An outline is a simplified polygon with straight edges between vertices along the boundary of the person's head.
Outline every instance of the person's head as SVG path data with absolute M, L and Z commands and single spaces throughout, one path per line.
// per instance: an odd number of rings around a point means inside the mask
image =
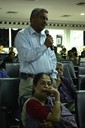
M 48 11 L 46 9 L 40 8 L 36 8 L 31 12 L 30 19 L 30 23 L 34 30 L 39 33 L 44 29 L 47 24 L 48 16 Z
M 71 49 L 70 51 L 69 49 L 68 54 L 69 57 L 74 57 L 74 55 Z
M 9 52 L 8 56 L 10 60 L 13 60 L 15 57 L 15 53 L 13 52 Z
M 57 68 L 58 74 L 60 78 L 63 76 L 63 64 L 59 62 L 57 62 Z
M 40 73 L 36 75 L 35 76 L 33 82 L 33 95 L 35 95 L 40 98 L 42 99 L 47 97 L 47 92 L 44 90 L 47 89 L 50 85 L 51 87 L 52 81 L 52 80 L 50 76 L 51 75 L 49 75 L 45 73 Z
M 74 48 L 73 46 L 72 51 L 75 57 L 77 57 L 77 50 L 75 46 Z
M 61 53 L 61 55 L 65 55 L 66 53 L 66 48 L 62 48 Z
M 85 58 L 85 51 L 82 51 L 81 53 L 81 57 L 84 58 Z

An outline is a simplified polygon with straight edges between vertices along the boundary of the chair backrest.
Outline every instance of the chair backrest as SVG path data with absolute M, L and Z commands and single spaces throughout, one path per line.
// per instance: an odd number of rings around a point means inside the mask
M 76 99 L 75 103 L 76 109 L 76 117 L 79 128 L 85 128 L 85 90 L 78 90 L 80 91 L 76 91 Z
M 18 99 L 19 89 L 19 85 L 20 79 L 18 78 L 0 78 L 0 90 L 1 88 L 0 93 L 0 98 L 1 102 L 0 100 L 0 106 L 4 106 L 7 107 L 8 110 L 16 110 L 17 107 L 18 109 Z
M 79 66 L 78 69 L 78 75 L 85 75 L 85 67 L 83 66 Z
M 64 67 L 68 67 L 68 68 L 70 72 L 71 77 L 76 79 L 76 75 L 74 67 L 72 62 L 70 61 L 62 61 L 62 63 Z
M 69 81 L 73 83 L 73 81 L 69 70 L 68 67 L 63 67 L 63 76 L 69 80 Z
M 81 61 L 80 64 L 80 66 L 85 66 L 85 61 Z
M 85 90 L 85 75 L 78 75 L 78 90 Z
M 7 73 L 9 76 L 14 78 L 15 77 L 19 77 L 19 75 L 20 63 L 19 63 L 13 62 L 15 63 L 6 63 L 5 65 L 5 69 Z

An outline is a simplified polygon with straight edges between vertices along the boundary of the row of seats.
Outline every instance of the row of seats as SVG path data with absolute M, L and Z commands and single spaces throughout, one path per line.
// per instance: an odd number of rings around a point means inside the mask
M 65 61 L 61 62 L 63 63 L 63 73 L 65 77 L 69 79 L 69 81 L 73 82 L 76 89 L 77 87 L 78 90 L 83 89 L 85 89 L 84 84 L 83 83 L 85 82 L 84 78 L 85 80 L 85 75 L 84 77 L 85 73 L 85 67 L 79 66 L 78 69 L 78 76 L 76 76 L 75 70 L 73 65 L 71 61 Z M 20 63 L 6 63 L 6 64 L 5 68 L 8 75 L 12 78 L 19 78 L 20 76 L 20 70 L 19 72 L 20 67 Z
M 78 66 L 77 73 L 78 71 L 78 74 L 77 76 L 76 74 L 73 63 L 70 61 L 62 61 L 63 64 L 64 74 L 67 78 L 70 78 L 71 76 L 71 78 L 73 81 L 76 80 L 78 75 L 83 75 L 85 75 L 85 67 L 81 66 Z M 20 70 L 19 72 L 20 67 L 20 63 L 19 62 L 17 63 L 6 63 L 5 68 L 6 71 L 8 75 L 12 78 L 12 77 L 15 78 L 16 76 L 16 78 L 20 76 Z M 67 70 L 67 68 L 68 68 L 68 69 Z M 68 70 L 69 70 L 69 71 L 68 72 Z M 70 75 L 69 74 L 70 72 Z M 69 75 L 69 76 L 68 77 L 68 75 Z
M 20 80 L 19 76 L 19 72 L 20 64 L 18 63 L 7 63 L 6 66 L 6 70 L 10 77 L 11 78 L 0 78 L 0 110 L 1 116 L 3 111 L 8 117 L 9 113 L 10 113 L 11 116 L 15 110 L 16 111 L 19 110 L 18 102 L 18 98 L 19 84 Z M 85 91 L 83 90 L 82 92 L 81 89 L 83 89 L 85 89 L 81 87 L 82 80 L 84 84 L 85 79 L 85 76 L 83 75 L 78 75 L 78 79 L 77 77 L 78 82 L 79 86 L 78 84 L 78 89 L 76 93 L 76 102 L 75 100 L 76 108 L 76 115 L 78 115 L 77 123 L 78 121 L 79 123 L 79 128 L 85 128 L 85 125 L 83 121 L 83 124 L 82 121 L 80 122 L 82 115 L 82 113 L 80 113 L 81 109 L 81 106 L 79 106 L 80 98 L 81 96 L 82 98 L 85 94 Z M 72 77 L 72 71 L 74 71 L 74 67 L 71 66 L 67 66 L 66 63 L 63 68 L 64 68 L 64 76 L 67 77 L 69 76 L 69 81 L 70 79 L 73 83 L 74 82 L 73 79 L 76 79 L 76 75 L 73 75 Z M 8 127 L 10 125 L 9 120 L 6 118 L 7 119 L 5 123 L 6 124 L 8 124 Z M 0 128 L 4 128 L 2 126 L 1 120 L 0 123 Z M 85 100 L 81 100 L 81 102 L 83 101 L 85 105 Z M 84 117 L 85 113 L 85 111 L 83 114 Z M 69 72 L 69 67 L 70 67 L 70 71 Z M 82 104 L 80 103 L 80 105 L 84 105 Z M 72 67 L 73 70 L 71 70 Z M 82 127 L 81 124 L 83 125 Z M 6 123 L 7 122 L 9 123 Z
M 18 97 L 19 85 L 20 79 L 18 78 L 1 78 L 0 81 L 0 107 L 1 105 L 0 110 L 0 116 L 2 115 L 7 114 L 6 115 L 6 116 L 10 113 L 11 114 L 13 115 L 13 112 L 19 109 L 18 106 Z M 79 126 L 79 128 L 85 128 L 85 108 L 84 110 L 85 106 L 85 90 L 82 91 L 80 90 L 76 92 L 76 103 L 75 101 L 76 107 L 77 122 Z M 0 119 L 0 128 L 7 128 L 6 124 L 10 124 L 8 119 L 7 118 L 7 116 L 6 118 L 6 120 L 4 120 L 3 119 L 3 116 L 2 117 L 2 119 L 3 121 L 1 121 Z M 3 125 L 4 124 L 4 127 L 2 127 Z M 2 122 L 4 121 L 4 123 L 2 123 Z
M 83 66 L 84 68 L 85 64 L 85 61 L 81 61 L 79 66 Z
M 77 69 L 75 73 L 75 68 L 72 62 L 70 61 L 62 61 L 63 64 L 64 76 L 70 80 L 70 81 L 74 83 L 74 87 L 75 86 L 77 90 L 84 90 L 85 88 L 84 84 L 85 82 L 85 67 L 84 66 L 77 66 Z M 81 62 L 84 63 L 81 65 L 84 65 L 85 62 Z M 77 73 L 76 74 L 76 72 L 77 72 Z
M 64 67 L 68 67 L 70 74 L 72 78 L 76 78 L 78 75 L 83 74 L 81 75 L 85 74 L 85 69 L 84 71 L 85 67 L 85 62 L 80 62 L 80 65 L 77 66 L 73 65 L 72 61 L 64 61 L 66 60 L 62 61 Z M 76 72 L 77 72 L 77 73 L 76 74 Z
M 66 61 L 61 62 L 63 63 L 64 67 L 63 70 L 64 68 L 64 76 L 70 79 L 71 82 L 74 78 L 75 79 L 77 80 L 76 85 L 77 83 L 77 89 L 76 94 L 75 105 L 76 109 L 75 107 L 76 120 L 78 125 L 78 128 L 85 128 L 85 62 L 80 62 L 80 65 L 75 67 L 77 67 L 77 75 L 76 75 L 75 68 L 73 64 L 71 63 L 73 62 L 68 61 L 70 62 Z M 75 74 L 76 76 L 75 78 Z

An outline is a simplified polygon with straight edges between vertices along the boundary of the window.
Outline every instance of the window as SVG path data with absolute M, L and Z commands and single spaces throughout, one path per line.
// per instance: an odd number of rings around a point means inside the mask
M 8 47 L 9 45 L 9 29 L 0 29 L 0 44 L 4 46 L 4 47 Z

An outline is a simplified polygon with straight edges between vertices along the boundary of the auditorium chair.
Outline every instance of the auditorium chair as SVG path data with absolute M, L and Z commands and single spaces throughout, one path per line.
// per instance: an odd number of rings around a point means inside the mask
M 1 108 L 5 107 L 7 110 L 7 118 L 8 126 L 15 125 L 14 122 L 15 124 L 16 113 L 18 115 L 19 110 L 18 99 L 19 89 L 19 85 L 20 79 L 18 78 L 0 78 L 0 106 Z
M 75 71 L 73 63 L 70 61 L 64 61 L 66 60 L 62 61 L 63 67 L 67 67 L 66 68 L 68 67 L 72 80 L 75 86 L 76 87 L 78 83 L 77 77 Z
M 85 90 L 85 75 L 78 75 L 78 90 Z
M 62 61 L 62 63 L 64 67 L 68 67 L 68 68 L 70 72 L 70 76 L 71 74 L 72 79 L 76 79 L 76 75 L 73 63 L 70 61 Z
M 64 65 L 63 70 L 63 76 L 69 80 L 69 81 L 73 83 L 72 76 L 71 78 L 70 72 L 67 66 L 66 68 Z
M 76 115 L 76 119 L 78 126 L 78 128 L 85 128 L 85 90 L 78 90 L 80 91 L 76 91 L 76 95 L 75 106 Z
M 85 66 L 79 66 L 78 69 L 78 75 L 85 75 Z
M 20 76 L 19 71 L 20 67 L 20 63 L 19 62 L 16 62 L 12 63 L 6 63 L 5 65 L 5 69 L 7 73 L 9 76 L 9 77 L 14 78 L 16 78 Z
M 80 64 L 80 66 L 85 66 L 85 61 L 81 61 Z

